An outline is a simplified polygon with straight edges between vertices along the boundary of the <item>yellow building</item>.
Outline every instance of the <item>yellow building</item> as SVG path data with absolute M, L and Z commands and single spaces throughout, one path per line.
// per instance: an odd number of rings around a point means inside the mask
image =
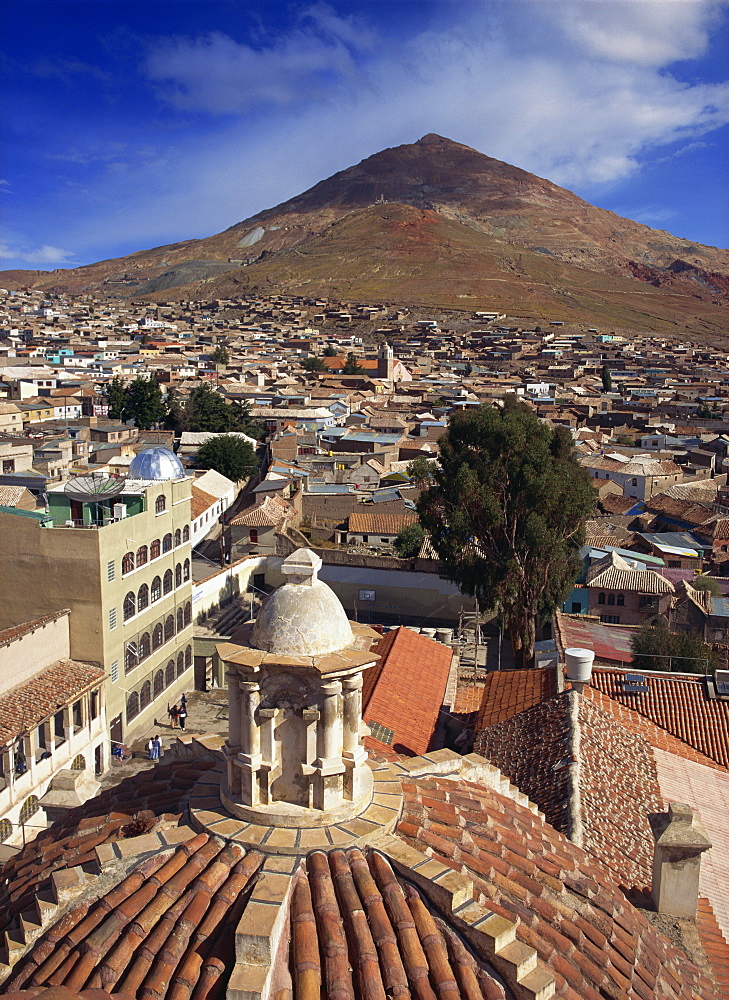
M 192 610 L 190 524 L 191 483 L 175 454 L 157 447 L 140 453 L 132 463 L 127 479 L 88 475 L 48 490 L 49 513 L 0 510 L 0 571 L 6 584 L 0 608 L 0 629 L 67 607 L 71 609 L 71 653 L 74 658 L 100 663 L 106 675 L 106 699 L 111 741 L 123 744 L 152 725 L 155 719 L 166 720 L 167 706 L 193 687 Z

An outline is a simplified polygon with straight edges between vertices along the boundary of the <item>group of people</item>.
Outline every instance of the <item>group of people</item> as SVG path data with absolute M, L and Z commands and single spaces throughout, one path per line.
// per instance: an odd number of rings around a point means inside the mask
M 160 736 L 156 734 L 148 741 L 147 748 L 149 759 L 155 761 L 160 759 L 160 756 L 162 744 Z
M 181 730 L 185 730 L 187 714 L 187 700 L 184 692 L 181 697 L 179 707 L 175 704 L 168 708 L 168 715 L 171 722 L 172 728 L 177 728 L 178 724 Z

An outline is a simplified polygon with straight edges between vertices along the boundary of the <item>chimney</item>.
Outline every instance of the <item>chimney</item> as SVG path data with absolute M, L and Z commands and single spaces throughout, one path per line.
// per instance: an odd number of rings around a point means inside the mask
M 681 803 L 670 803 L 667 813 L 649 814 L 649 820 L 655 841 L 652 886 L 652 896 L 658 912 L 689 919 L 695 919 L 698 899 L 701 854 L 712 846 L 704 828 L 689 805 Z
M 595 652 L 585 648 L 573 647 L 565 649 L 565 656 L 566 678 L 570 681 L 573 690 L 582 693 L 584 686 L 590 682 Z

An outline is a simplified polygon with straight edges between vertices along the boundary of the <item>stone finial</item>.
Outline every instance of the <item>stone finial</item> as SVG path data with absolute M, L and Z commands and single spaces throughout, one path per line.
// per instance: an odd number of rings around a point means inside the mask
M 317 581 L 317 575 L 322 565 L 322 559 L 308 548 L 300 548 L 287 557 L 282 564 L 281 571 L 287 578 L 287 583 L 299 585 L 305 585 L 313 586 Z
M 649 820 L 655 841 L 652 886 L 652 896 L 658 911 L 679 917 L 695 919 L 698 899 L 701 854 L 712 846 L 710 841 L 699 819 L 688 804 L 671 803 L 667 813 L 649 814 Z

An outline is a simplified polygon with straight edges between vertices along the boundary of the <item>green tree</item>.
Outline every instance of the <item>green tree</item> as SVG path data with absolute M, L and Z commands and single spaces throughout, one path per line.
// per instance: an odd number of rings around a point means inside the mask
M 398 556 L 402 558 L 411 558 L 417 556 L 425 537 L 425 533 L 422 527 L 419 523 L 414 523 L 403 528 L 396 537 L 394 543 L 394 548 Z
M 195 461 L 200 468 L 213 469 L 235 482 L 251 475 L 258 469 L 258 463 L 255 452 L 249 443 L 233 435 L 223 435 L 210 439 L 198 450 Z
M 601 371 L 601 376 L 603 392 L 608 393 L 612 391 L 612 379 L 610 371 L 607 364 L 604 364 Z
M 632 639 L 633 665 L 640 670 L 670 671 L 701 674 L 713 672 L 718 664 L 717 658 L 709 646 L 702 641 L 699 635 L 688 633 L 672 633 L 665 623 L 654 625 L 644 624 L 634 635 Z
M 349 352 L 342 370 L 342 373 L 346 375 L 354 375 L 363 373 L 363 369 L 359 364 L 356 356 L 353 352 Z
M 234 401 L 230 403 L 208 383 L 203 383 L 191 392 L 185 405 L 177 412 L 179 423 L 174 426 L 178 429 L 188 429 L 194 432 L 226 433 L 232 431 L 240 431 L 256 438 L 260 437 L 261 427 L 251 418 L 249 405 L 247 401 L 240 402 Z
M 468 361 L 465 367 L 464 372 L 465 377 L 470 377 L 471 373 L 472 375 L 473 368 L 472 364 Z
M 332 345 L 327 345 L 323 352 L 323 357 L 336 357 L 337 353 L 336 349 Z
M 722 596 L 722 588 L 717 580 L 699 573 L 689 584 L 696 590 L 708 592 L 711 596 L 718 597 Z
M 421 494 L 416 508 L 449 577 L 466 593 L 477 597 L 482 606 L 501 610 L 508 625 L 516 666 L 529 666 L 533 660 L 536 616 L 551 613 L 564 599 L 580 570 L 579 547 L 583 539 L 585 522 L 595 508 L 596 494 L 588 475 L 577 463 L 570 433 L 566 428 L 548 426 L 514 396 L 508 396 L 502 408 L 487 405 L 451 414 L 446 434 L 440 439 L 440 458 L 432 486 Z
M 222 345 L 217 345 L 212 354 L 212 359 L 215 364 L 225 366 L 230 362 L 230 355 L 226 346 Z
M 122 419 L 122 415 L 125 405 L 125 382 L 119 377 L 115 375 L 108 384 L 106 393 L 108 406 L 108 416 L 113 419 Z
M 414 484 L 422 489 L 431 485 L 433 481 L 435 462 L 422 455 L 414 459 L 407 467 L 407 474 Z
M 300 363 L 305 370 L 309 372 L 321 372 L 327 370 L 327 366 L 321 357 L 315 356 L 311 356 L 301 360 Z

